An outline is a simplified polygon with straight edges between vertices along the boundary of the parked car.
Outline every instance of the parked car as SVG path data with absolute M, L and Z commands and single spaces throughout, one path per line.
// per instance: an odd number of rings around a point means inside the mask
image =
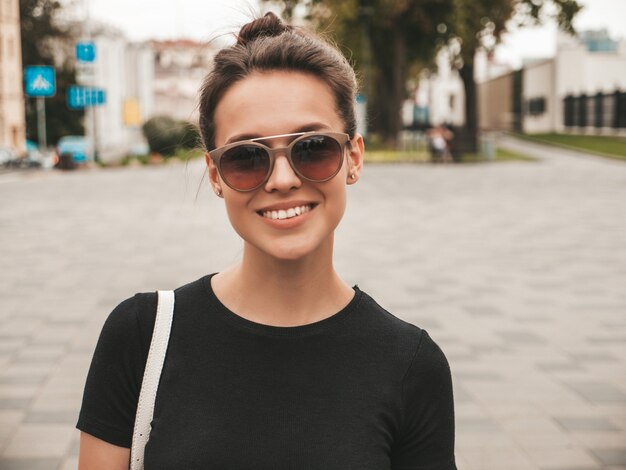
M 76 165 L 86 164 L 87 162 L 88 154 L 91 147 L 90 141 L 85 136 L 63 136 L 58 142 L 56 147 L 57 159 L 57 166 L 61 163 L 64 156 L 71 155 L 72 163 Z

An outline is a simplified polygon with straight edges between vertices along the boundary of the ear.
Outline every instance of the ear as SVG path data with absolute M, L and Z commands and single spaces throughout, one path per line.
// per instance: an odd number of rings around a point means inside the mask
M 364 142 L 363 137 L 359 134 L 357 132 L 351 141 L 351 146 L 348 157 L 348 165 L 347 184 L 353 184 L 357 182 L 363 167 L 364 151 Z
M 205 152 L 205 160 L 207 167 L 208 171 L 208 175 L 209 181 L 213 189 L 217 196 L 223 197 L 222 187 L 219 175 L 219 173 L 215 164 L 211 158 L 208 152 Z

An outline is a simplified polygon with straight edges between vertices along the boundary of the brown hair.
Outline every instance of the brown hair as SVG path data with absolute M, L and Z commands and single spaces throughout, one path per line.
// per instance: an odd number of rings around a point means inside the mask
M 335 97 L 337 111 L 345 126 L 344 131 L 353 137 L 356 130 L 355 107 L 355 97 L 357 85 L 354 71 L 346 59 L 337 48 L 317 36 L 286 24 L 274 14 L 270 12 L 242 27 L 237 37 L 237 43 L 220 51 L 215 57 L 214 66 L 207 76 L 201 88 L 199 108 L 199 126 L 204 146 L 208 151 L 215 148 L 215 130 L 214 113 L 218 103 L 230 86 L 256 71 L 284 70 L 308 73 L 317 77 L 329 85 Z

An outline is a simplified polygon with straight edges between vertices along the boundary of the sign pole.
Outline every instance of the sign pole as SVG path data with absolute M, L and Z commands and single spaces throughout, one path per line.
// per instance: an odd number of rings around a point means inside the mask
M 91 111 L 93 118 L 93 152 L 94 162 L 98 164 L 99 158 L 98 154 L 97 131 L 97 110 L 96 103 L 92 103 Z
M 40 96 L 36 98 L 37 115 L 38 127 L 38 133 L 39 147 L 42 152 L 45 152 L 47 145 L 46 125 L 45 104 L 45 98 Z

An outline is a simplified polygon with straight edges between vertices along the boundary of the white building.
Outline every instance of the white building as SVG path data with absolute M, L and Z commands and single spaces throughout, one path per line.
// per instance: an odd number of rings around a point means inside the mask
M 151 41 L 155 56 L 155 86 L 154 90 L 155 106 L 154 115 L 165 115 L 176 119 L 188 121 L 196 124 L 198 120 L 198 106 L 199 90 L 206 75 L 210 69 L 213 57 L 217 51 L 209 44 L 186 39 L 177 39 L 179 40 Z
M 524 104 L 523 131 L 528 133 L 549 132 L 555 131 L 561 132 L 574 127 L 579 131 L 613 132 L 622 125 L 614 126 L 614 92 L 626 91 L 626 42 L 611 41 L 606 31 L 583 32 L 579 38 L 560 33 L 558 37 L 556 54 L 554 58 L 526 65 L 523 70 L 522 85 L 522 97 Z M 568 102 L 572 102 L 572 109 L 566 109 Z
M 93 138 L 95 120 L 95 143 L 99 159 L 105 162 L 117 160 L 128 154 L 131 149 L 144 142 L 141 130 L 142 123 L 154 115 L 154 65 L 153 52 L 148 43 L 131 44 L 127 42 L 121 33 L 113 29 L 100 27 L 94 30 L 92 39 L 96 48 L 96 58 L 93 64 L 93 76 L 82 81 L 81 85 L 91 85 L 106 90 L 106 104 L 88 109 L 85 118 L 86 134 Z
M 24 151 L 25 139 L 25 112 L 23 90 L 21 49 L 19 7 L 18 0 L 1 0 L 0 5 L 0 147 L 10 147 L 19 152 Z

